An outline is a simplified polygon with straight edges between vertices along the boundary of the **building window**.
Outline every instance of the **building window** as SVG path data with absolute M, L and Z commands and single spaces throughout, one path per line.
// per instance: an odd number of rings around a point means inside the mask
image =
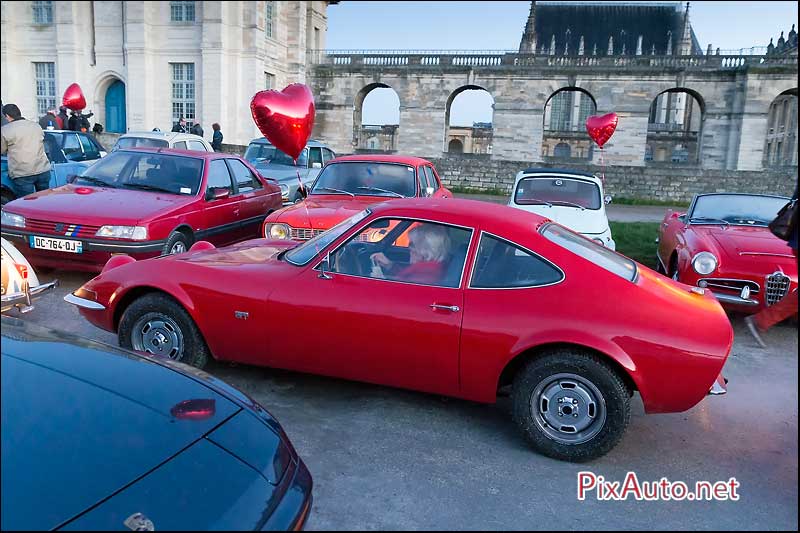
M 195 22 L 195 1 L 170 1 L 171 15 L 171 22 Z
M 275 75 L 267 72 L 264 73 L 265 81 L 265 89 L 267 90 L 274 89 L 275 87 Z
M 595 110 L 594 102 L 592 100 L 587 94 L 581 93 L 577 93 L 577 95 L 580 99 L 579 115 L 578 122 L 578 128 L 583 129 L 585 124 L 588 117 L 594 114 Z
M 194 122 L 195 118 L 195 67 L 194 63 L 171 63 L 172 77 L 172 117 L 173 123 L 177 123 L 182 116 L 190 123 Z
M 550 130 L 555 131 L 569 131 L 571 119 L 570 113 L 571 109 L 572 95 L 572 91 L 561 91 L 552 98 L 551 105 Z
M 274 25 L 275 5 L 275 1 L 265 1 L 265 33 L 266 37 L 273 38 L 274 36 Z
M 45 114 L 47 110 L 56 108 L 56 102 L 55 63 L 51 62 L 41 63 L 34 63 L 35 70 L 37 110 L 40 116 Z
M 34 24 L 40 24 L 44 25 L 53 23 L 53 16 L 52 1 L 32 1 L 33 13 L 33 20 Z

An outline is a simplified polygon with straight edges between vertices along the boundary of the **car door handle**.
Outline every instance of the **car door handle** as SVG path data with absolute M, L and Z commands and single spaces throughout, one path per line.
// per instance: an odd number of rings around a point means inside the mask
M 430 307 L 434 309 L 448 310 L 449 311 L 453 312 L 457 312 L 461 311 L 459 306 L 452 305 L 454 306 L 447 305 L 435 304 L 431 304 Z

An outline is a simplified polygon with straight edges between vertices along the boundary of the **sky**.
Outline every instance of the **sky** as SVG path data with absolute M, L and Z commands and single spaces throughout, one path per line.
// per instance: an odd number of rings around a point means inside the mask
M 327 50 L 517 50 L 530 7 L 529 1 L 344 1 L 328 7 Z M 730 50 L 767 45 L 772 37 L 776 43 L 781 31 L 787 33 L 798 18 L 798 1 L 749 1 L 737 2 L 693 1 L 690 5 L 690 22 L 703 50 L 711 43 L 714 49 Z M 491 121 L 491 96 L 482 91 L 465 91 L 455 99 L 451 108 L 451 124 L 460 125 Z M 376 89 L 366 97 L 363 112 L 364 124 L 396 124 L 399 119 L 399 99 L 391 89 Z

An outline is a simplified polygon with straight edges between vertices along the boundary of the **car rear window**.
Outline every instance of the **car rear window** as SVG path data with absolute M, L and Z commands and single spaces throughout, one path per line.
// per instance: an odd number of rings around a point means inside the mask
M 543 226 L 540 231 L 543 236 L 549 240 L 610 272 L 630 281 L 634 281 L 637 274 L 637 268 L 635 262 L 630 259 L 569 230 L 556 224 L 550 223 Z
M 516 187 L 514 194 L 514 202 L 520 205 L 533 205 L 548 202 L 557 205 L 565 205 L 574 204 L 587 209 L 599 209 L 601 205 L 601 196 L 599 187 L 595 183 L 585 180 L 575 179 L 552 175 L 521 178 Z
M 157 148 L 161 147 L 165 148 L 168 147 L 168 142 L 162 139 L 158 139 L 134 137 L 124 137 L 119 139 L 116 145 L 117 149 L 137 147 L 153 147 Z
M 416 175 L 414 167 L 405 164 L 367 161 L 343 161 L 329 164 L 321 171 L 310 194 L 349 194 L 367 196 L 398 197 L 416 197 Z

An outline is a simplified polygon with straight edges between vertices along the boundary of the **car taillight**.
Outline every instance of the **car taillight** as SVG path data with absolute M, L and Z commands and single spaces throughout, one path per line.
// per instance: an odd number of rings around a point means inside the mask
M 28 280 L 28 274 L 29 270 L 27 265 L 16 263 L 14 265 L 21 278 L 24 280 Z

